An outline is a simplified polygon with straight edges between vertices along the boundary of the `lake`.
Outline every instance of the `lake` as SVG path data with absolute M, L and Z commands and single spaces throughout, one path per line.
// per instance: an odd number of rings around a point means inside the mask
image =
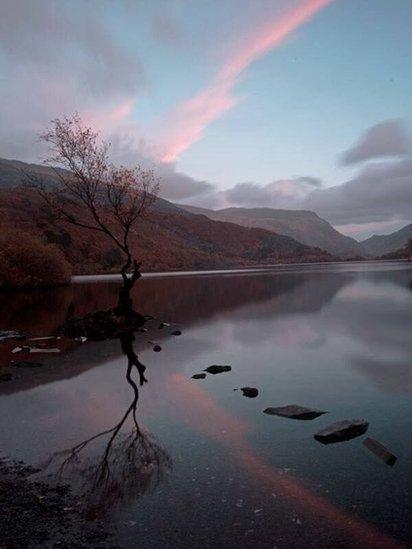
M 93 486 L 88 518 L 103 517 L 115 525 L 115 540 L 121 547 L 380 547 L 405 546 L 411 541 L 412 519 L 410 496 L 412 465 L 412 264 L 404 262 L 369 262 L 276 267 L 252 270 L 145 276 L 136 284 L 134 299 L 137 310 L 154 316 L 149 333 L 136 334 L 135 349 L 148 382 L 139 388 L 135 407 L 133 387 L 126 379 L 127 360 L 117 339 L 99 342 L 55 340 L 61 353 L 34 356 L 44 364 L 41 368 L 16 369 L 13 381 L 0 383 L 0 424 L 1 454 L 46 468 L 43 475 L 60 473 L 81 495 Z M 118 281 L 109 277 L 80 278 L 67 288 L 0 296 L 0 329 L 25 330 L 37 338 L 55 334 L 67 318 L 115 305 Z M 336 420 L 358 418 L 369 421 L 367 434 L 348 441 L 323 446 L 312 435 Z M 296 404 L 329 411 L 310 422 L 263 414 L 264 408 Z M 367 435 L 378 440 L 398 457 L 392 468 L 362 445 Z M 11 353 L 20 342 L 2 342 L 0 365 L 6 368 L 11 359 L 24 358 L 25 352 Z M 191 377 L 213 364 L 232 366 L 232 371 L 195 380 Z M 257 398 L 246 398 L 238 389 L 247 386 L 259 389 Z M 109 467 L 102 484 L 96 483 L 102 463 Z M 152 352 L 155 344 L 161 345 L 161 352 Z M 79 445 L 75 455 L 65 452 Z M 170 335 L 176 329 L 183 331 L 181 336 Z M 160 321 L 171 324 L 159 329 Z

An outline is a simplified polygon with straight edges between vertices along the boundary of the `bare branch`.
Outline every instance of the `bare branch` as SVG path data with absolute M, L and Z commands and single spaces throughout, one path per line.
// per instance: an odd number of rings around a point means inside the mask
M 125 256 L 125 262 L 121 271 L 127 295 L 140 275 L 140 264 L 134 256 L 135 250 L 130 249 L 130 238 L 134 231 L 138 219 L 146 213 L 157 197 L 159 189 L 159 183 L 152 170 L 145 170 L 138 166 L 134 168 L 114 167 L 109 160 L 109 144 L 99 141 L 99 135 L 88 127 L 84 126 L 78 114 L 71 116 L 53 120 L 50 127 L 40 138 L 49 145 L 49 155 L 45 164 L 53 166 L 56 177 L 55 184 L 46 184 L 37 176 L 26 174 L 30 187 L 35 188 L 53 215 L 64 222 L 88 230 L 100 232 L 115 243 Z M 128 277 L 128 271 L 133 267 L 132 275 Z

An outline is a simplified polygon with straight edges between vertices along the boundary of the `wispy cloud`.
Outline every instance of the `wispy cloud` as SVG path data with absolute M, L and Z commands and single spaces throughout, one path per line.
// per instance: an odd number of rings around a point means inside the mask
M 281 44 L 290 34 L 313 17 L 319 11 L 329 4 L 334 0 L 306 0 L 297 7 L 288 11 L 280 18 L 261 30 L 253 37 L 245 37 L 244 46 L 233 55 L 231 59 L 220 68 L 209 85 L 197 94 L 175 107 L 166 120 L 166 129 L 162 131 L 162 135 L 158 142 L 158 160 L 165 163 L 173 162 L 188 148 L 195 142 L 201 138 L 207 126 L 237 104 L 238 100 L 231 92 L 245 69 L 253 62 Z

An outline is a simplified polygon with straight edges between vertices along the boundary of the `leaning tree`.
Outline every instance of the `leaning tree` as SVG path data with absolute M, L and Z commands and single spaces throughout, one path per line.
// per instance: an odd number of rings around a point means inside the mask
M 85 230 L 100 233 L 115 244 L 125 258 L 121 271 L 123 285 L 119 293 L 119 307 L 125 311 L 132 310 L 131 291 L 135 283 L 141 276 L 140 270 L 141 264 L 135 256 L 135 251 L 131 246 L 131 240 L 139 218 L 143 216 L 157 197 L 159 186 L 152 170 L 146 170 L 139 166 L 132 168 L 116 167 L 109 161 L 109 145 L 99 140 L 99 134 L 83 124 L 78 114 L 71 116 L 53 120 L 49 129 L 39 137 L 49 146 L 49 154 L 45 163 L 53 168 L 56 175 L 56 184 L 47 183 L 34 176 L 29 176 L 30 184 L 35 187 L 46 204 L 49 214 L 64 222 L 81 228 Z

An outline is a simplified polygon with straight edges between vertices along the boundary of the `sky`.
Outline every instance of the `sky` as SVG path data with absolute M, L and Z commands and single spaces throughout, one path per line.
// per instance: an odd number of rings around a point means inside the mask
M 412 221 L 412 70 L 409 63 L 412 56 L 412 1 L 406 0 L 116 0 L 0 0 L 0 156 L 39 163 L 46 154 L 37 137 L 54 118 L 77 112 L 110 143 L 113 163 L 153 165 L 161 180 L 161 195 L 171 200 L 215 209 L 225 207 L 265 207 L 313 210 L 344 233 L 360 239 L 375 233 L 389 233 Z

